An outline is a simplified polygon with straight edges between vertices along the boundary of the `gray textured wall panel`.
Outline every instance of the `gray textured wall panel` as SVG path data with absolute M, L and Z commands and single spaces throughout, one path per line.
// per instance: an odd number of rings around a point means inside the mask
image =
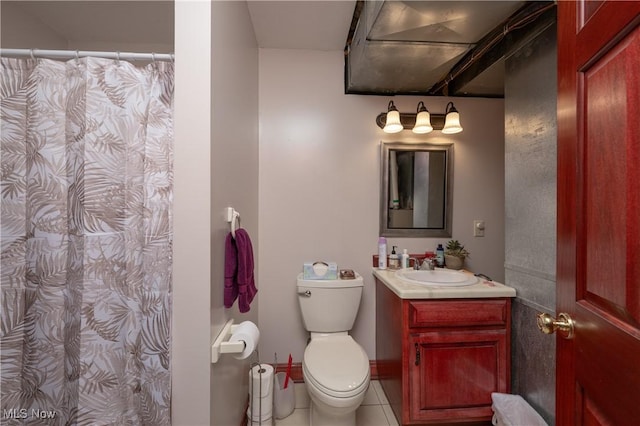
M 556 188 L 556 99 L 557 95 L 556 74 L 556 38 L 554 25 L 510 55 L 506 62 L 505 100 L 505 179 L 506 207 L 505 212 L 506 246 L 505 261 L 508 266 L 513 265 L 543 272 L 555 276 Z
M 554 313 L 556 302 L 556 138 L 556 100 L 557 96 L 556 73 L 556 25 L 554 24 L 529 40 L 524 41 L 511 52 L 506 61 L 505 104 L 505 283 L 517 289 L 517 294 L 512 313 L 512 392 L 522 396 L 551 424 L 555 424 L 555 336 L 544 336 L 537 328 L 535 315 L 541 311 Z
M 535 317 L 538 311 L 516 300 L 512 306 L 513 327 L 512 344 L 512 393 L 521 395 L 549 424 L 555 424 L 555 355 L 556 341 L 555 336 L 547 336 L 538 331 L 536 324 Z
M 505 281 L 510 286 L 516 289 L 517 298 L 522 300 L 530 306 L 535 307 L 544 312 L 555 314 L 556 298 L 556 284 L 555 279 L 550 279 L 546 278 L 541 274 L 535 274 L 525 269 L 520 269 L 516 267 L 505 268 Z

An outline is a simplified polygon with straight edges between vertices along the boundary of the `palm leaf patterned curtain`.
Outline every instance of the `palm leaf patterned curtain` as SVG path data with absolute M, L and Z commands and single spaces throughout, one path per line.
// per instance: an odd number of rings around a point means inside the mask
M 60 62 L 50 60 L 1 58 L 0 78 L 1 174 L 1 262 L 0 323 L 1 401 L 0 424 L 95 425 L 170 425 L 170 336 L 172 261 L 173 63 L 157 62 L 141 68 L 126 62 L 89 58 Z

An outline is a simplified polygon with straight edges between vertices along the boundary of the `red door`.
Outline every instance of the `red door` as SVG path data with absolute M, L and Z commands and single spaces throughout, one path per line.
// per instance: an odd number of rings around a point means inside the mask
M 572 338 L 557 337 L 557 425 L 640 425 L 640 1 L 558 1 L 558 220 L 557 311 L 569 314 L 573 319 L 575 332 Z

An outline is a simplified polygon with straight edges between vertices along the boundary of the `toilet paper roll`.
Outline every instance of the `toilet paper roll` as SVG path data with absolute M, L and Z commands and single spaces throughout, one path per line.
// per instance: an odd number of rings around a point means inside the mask
M 243 341 L 245 344 L 245 349 L 240 353 L 232 355 L 237 359 L 245 359 L 251 355 L 258 345 L 260 333 L 256 325 L 250 321 L 245 321 L 237 325 L 229 340 L 230 342 L 237 341 Z
M 273 366 L 266 364 L 258 364 L 251 368 L 249 372 L 249 395 L 250 405 L 247 413 L 250 419 L 254 421 L 263 421 L 272 418 L 273 400 L 274 372 Z
M 251 368 L 249 373 L 250 381 L 250 388 L 249 393 L 256 398 L 264 397 L 268 395 L 272 395 L 274 380 L 274 367 L 268 364 L 258 364 Z

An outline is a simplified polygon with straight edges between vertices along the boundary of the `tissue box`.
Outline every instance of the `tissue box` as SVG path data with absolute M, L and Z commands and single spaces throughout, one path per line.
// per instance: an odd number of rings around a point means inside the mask
M 338 268 L 336 262 L 305 262 L 303 266 L 303 278 L 311 280 L 334 280 L 338 278 Z

